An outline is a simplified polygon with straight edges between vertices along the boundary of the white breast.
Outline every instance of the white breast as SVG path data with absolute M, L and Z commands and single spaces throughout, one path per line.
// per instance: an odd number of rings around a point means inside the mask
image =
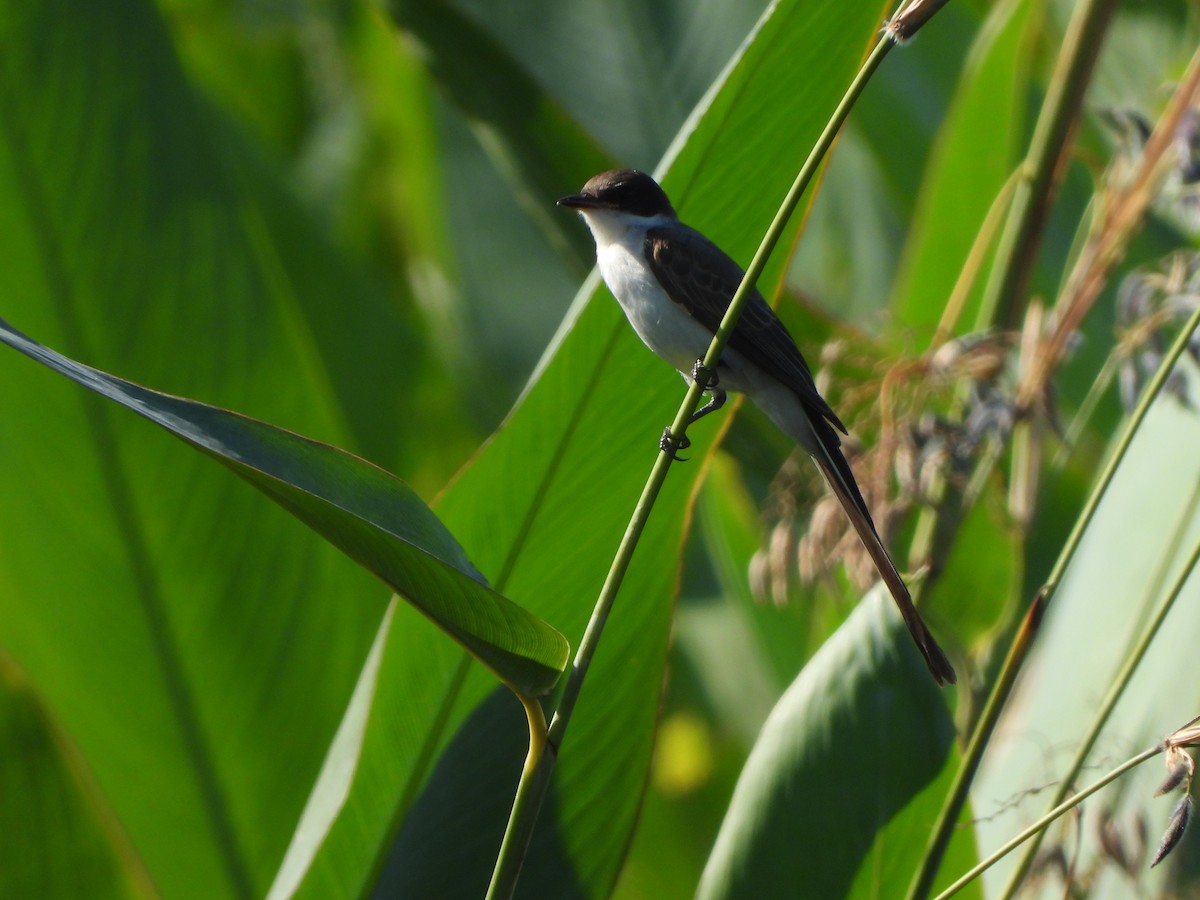
M 596 239 L 598 264 L 605 281 L 623 309 L 630 323 L 644 343 L 688 378 L 696 360 L 705 354 L 713 335 L 683 311 L 667 297 L 645 260 L 643 247 L 647 228 L 668 224 L 674 220 L 640 218 L 607 210 L 584 210 L 583 214 Z M 732 348 L 727 347 L 722 355 L 720 374 L 721 389 L 743 392 L 783 431 L 811 453 L 823 453 L 803 405 L 795 392 L 764 372 Z
M 689 374 L 696 359 L 703 356 L 712 338 L 711 333 L 685 313 L 667 297 L 646 262 L 643 248 L 647 229 L 666 222 L 628 216 L 601 210 L 588 210 L 585 217 L 596 239 L 598 264 L 603 278 L 618 301 L 631 325 L 645 344 L 658 355 L 684 374 Z

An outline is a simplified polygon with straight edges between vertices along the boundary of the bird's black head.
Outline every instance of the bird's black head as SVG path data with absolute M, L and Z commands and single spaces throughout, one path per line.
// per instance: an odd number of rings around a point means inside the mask
M 675 212 L 664 191 L 652 177 L 634 169 L 620 169 L 603 172 L 589 179 L 578 194 L 565 197 L 557 201 L 559 205 L 582 210 L 603 209 L 626 213 L 647 218 L 660 215 L 675 217 Z

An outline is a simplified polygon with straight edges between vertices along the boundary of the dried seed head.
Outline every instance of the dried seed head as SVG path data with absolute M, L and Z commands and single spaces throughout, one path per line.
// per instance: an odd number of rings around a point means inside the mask
M 1180 178 L 1183 184 L 1187 185 L 1200 181 L 1200 116 L 1195 109 L 1187 109 L 1182 113 L 1176 128 L 1175 143 L 1178 154 L 1178 163 Z
M 978 390 L 972 389 L 966 420 L 964 442 L 973 451 L 989 438 L 1003 443 L 1012 432 L 1018 417 L 1016 408 L 1012 400 L 994 389 Z
M 1119 324 L 1125 326 L 1133 325 L 1150 314 L 1155 290 L 1151 279 L 1141 272 L 1133 272 L 1124 278 L 1119 285 L 1116 296 L 1116 317 Z
M 799 544 L 798 571 L 802 583 L 811 584 L 827 573 L 836 558 L 837 548 L 846 528 L 844 515 L 835 497 L 828 495 L 823 497 L 814 505 L 807 530 Z
M 1066 854 L 1061 844 L 1055 844 L 1050 846 L 1041 848 L 1035 856 L 1030 868 L 1033 875 L 1039 877 L 1044 877 L 1048 874 L 1053 873 L 1057 874 L 1059 878 L 1065 878 L 1070 869 Z
M 1099 842 L 1103 853 L 1119 866 L 1124 871 L 1132 876 L 1136 868 L 1112 817 L 1110 810 L 1105 809 L 1100 812 L 1097 821 Z
M 1174 790 L 1186 781 L 1190 789 L 1190 783 L 1194 770 L 1194 764 L 1191 756 L 1173 745 L 1167 748 L 1165 762 L 1168 772 L 1167 777 L 1155 792 L 1153 796 L 1158 797 Z
M 1179 326 L 1200 304 L 1200 256 L 1193 251 L 1178 251 L 1160 260 L 1156 267 L 1132 272 L 1123 279 L 1118 289 L 1116 311 L 1120 341 L 1117 351 L 1120 397 L 1127 410 L 1133 408 L 1146 383 L 1157 370 Z M 1193 406 L 1185 377 L 1177 370 L 1170 375 L 1165 389 L 1186 406 Z M 1186 349 L 1193 359 L 1200 360 L 1200 335 L 1191 335 Z
M 918 498 L 918 453 L 912 429 L 905 429 L 897 442 L 895 451 L 893 455 L 893 469 L 898 484 L 899 496 L 907 502 L 912 502 Z
M 793 554 L 795 550 L 794 530 L 791 517 L 786 517 L 777 524 L 771 534 L 767 552 L 768 568 L 772 599 L 777 607 L 787 606 L 791 572 L 793 568 Z
M 748 578 L 752 597 L 758 602 L 765 602 L 770 592 L 770 584 L 768 568 L 767 555 L 761 548 L 753 554 L 748 567 Z
M 1200 224 L 1200 194 L 1194 189 L 1200 180 L 1200 114 L 1193 108 L 1184 111 L 1177 123 L 1171 146 L 1163 160 L 1170 165 L 1154 200 L 1155 209 L 1187 232 L 1195 234 Z M 1127 108 L 1113 108 L 1100 111 L 1117 138 L 1117 152 L 1106 178 L 1109 186 L 1127 184 L 1132 173 L 1139 168 L 1141 156 L 1153 127 L 1151 121 L 1139 111 Z
M 1010 338 L 1002 333 L 985 332 L 961 336 L 945 343 L 936 350 L 929 362 L 930 373 L 942 377 L 965 377 L 973 382 L 992 382 L 1005 370 L 1008 361 Z
M 843 545 L 845 547 L 843 555 L 845 569 L 852 584 L 860 590 L 865 590 L 878 581 L 878 571 L 869 553 L 862 542 L 848 532 Z
M 1196 717 L 1188 722 L 1166 737 L 1162 743 L 1164 750 L 1176 747 L 1200 746 L 1200 717 Z
M 1157 866 L 1178 844 L 1185 832 L 1190 819 L 1192 808 L 1192 801 L 1190 795 L 1185 794 L 1177 804 L 1172 813 L 1167 828 L 1151 863 L 1150 868 Z
M 825 343 L 820 349 L 819 362 L 815 377 L 815 382 L 819 392 L 823 395 L 829 394 L 830 383 L 834 368 L 847 354 L 848 347 L 846 341 L 836 338 Z

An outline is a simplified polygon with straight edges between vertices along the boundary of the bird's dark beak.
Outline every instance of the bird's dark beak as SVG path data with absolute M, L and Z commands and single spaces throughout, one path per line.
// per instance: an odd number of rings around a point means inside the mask
M 570 208 L 579 209 L 587 209 L 596 208 L 600 205 L 596 198 L 583 194 L 576 194 L 561 198 L 557 201 L 557 205 Z

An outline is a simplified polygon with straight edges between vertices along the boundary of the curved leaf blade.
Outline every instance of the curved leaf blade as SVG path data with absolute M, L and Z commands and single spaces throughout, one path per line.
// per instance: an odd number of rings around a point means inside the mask
M 197 453 L 186 452 L 163 433 L 123 421 L 124 412 L 11 353 L 0 352 L 5 415 L 0 416 L 0 468 L 9 473 L 0 505 L 0 646 L 20 668 L 79 753 L 157 891 L 170 896 L 259 896 L 274 876 L 381 620 L 387 589 L 351 560 Z M 0 188 L 3 314 L 69 356 L 86 361 L 116 360 L 130 379 L 247 412 L 413 473 L 421 472 L 428 434 L 400 426 L 405 413 L 441 396 L 436 362 L 404 284 L 385 285 L 338 248 L 272 153 L 265 153 L 185 75 L 162 16 L 167 6 L 138 0 L 110 0 L 82 5 L 56 0 L 17 0 L 0 13 Z M 400 604 L 425 642 L 408 648 L 414 657 L 467 656 L 408 604 Z M 13 870 L 22 854 L 58 852 L 33 843 L 53 836 L 30 829 L 0 849 L 0 869 Z M 424 484 L 442 483 L 448 460 L 460 455 L 453 436 L 441 433 L 442 461 L 422 474 Z M 284 108 L 289 88 L 255 81 L 268 103 Z
M 885 829 L 942 771 L 954 743 L 954 727 L 941 694 L 931 682 L 885 593 L 877 589 L 864 601 L 802 671 L 772 713 L 746 763 L 696 894 L 700 898 L 793 896 L 798 884 L 811 896 L 847 896 Z M 910 854 L 890 881 L 893 895 L 915 868 L 916 856 Z M 923 852 L 925 834 L 915 828 L 918 837 L 913 854 Z M 890 852 L 887 861 L 894 870 L 899 863 Z
M 94 392 L 127 407 L 222 463 L 308 525 L 407 599 L 512 688 L 531 697 L 552 689 L 566 663 L 569 646 L 557 630 L 491 589 L 448 530 L 404 482 L 371 463 L 339 449 L 217 407 L 157 392 L 74 361 L 26 337 L 0 318 L 0 341 Z

